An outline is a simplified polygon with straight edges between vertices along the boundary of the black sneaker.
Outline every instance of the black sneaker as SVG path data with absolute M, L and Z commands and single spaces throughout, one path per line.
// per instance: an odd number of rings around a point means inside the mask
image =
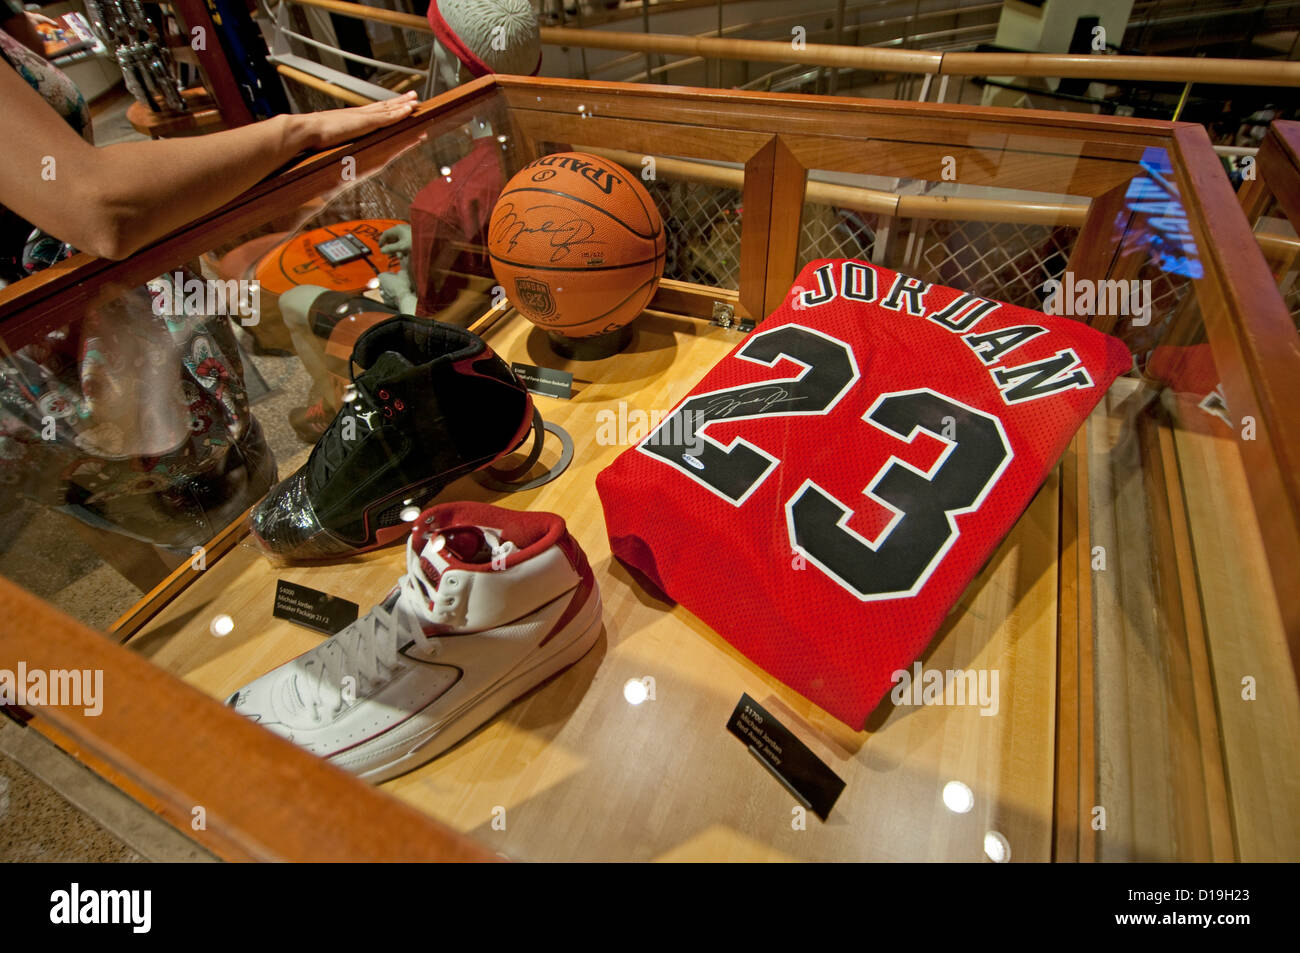
M 446 485 L 514 450 L 528 436 L 533 418 L 532 399 L 510 369 L 479 337 L 465 330 L 428 320 L 400 316 L 368 328 L 357 340 L 351 362 L 365 369 L 344 394 L 344 403 L 302 467 L 272 489 L 251 515 L 251 528 L 255 537 L 271 555 L 292 560 L 326 560 L 370 550 L 404 538 L 413 520 Z

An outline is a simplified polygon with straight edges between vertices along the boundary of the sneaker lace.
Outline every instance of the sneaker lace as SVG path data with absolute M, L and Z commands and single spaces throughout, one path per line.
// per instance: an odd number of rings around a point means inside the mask
M 311 708 L 314 721 L 320 722 L 327 716 L 336 717 L 348 708 L 372 694 L 408 668 L 410 663 L 403 661 L 400 649 L 413 641 L 427 658 L 436 656 L 441 648 L 441 640 L 426 633 L 426 627 L 437 624 L 432 612 L 441 587 L 427 578 L 420 565 L 420 555 L 409 542 L 406 549 L 406 573 L 400 578 L 392 596 L 363 617 L 313 650 L 308 667 L 319 667 L 314 684 L 309 685 L 302 701 Z M 513 542 L 486 537 L 493 557 L 507 555 L 517 548 Z
M 440 647 L 439 640 L 424 633 L 424 623 L 433 621 L 428 601 L 436 597 L 436 587 L 431 593 L 418 566 L 418 556 L 407 546 L 407 571 L 397 583 L 395 599 L 390 599 L 315 649 L 313 661 L 320 665 L 315 684 L 309 686 L 305 703 L 310 706 L 315 720 L 336 716 L 390 681 L 409 666 L 401 659 L 400 648 L 413 641 L 428 655 L 436 655 Z
M 345 459 L 354 441 L 344 437 L 344 429 L 349 419 L 362 421 L 368 430 L 374 430 L 371 420 L 372 415 L 379 412 L 379 407 L 366 389 L 353 382 L 344 391 L 342 397 L 343 403 L 329 428 L 323 434 L 312 462 L 316 471 L 314 475 L 318 481 L 326 480 Z

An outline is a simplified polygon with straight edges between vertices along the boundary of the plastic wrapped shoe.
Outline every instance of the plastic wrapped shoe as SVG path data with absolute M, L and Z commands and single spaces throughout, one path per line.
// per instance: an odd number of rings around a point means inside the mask
M 477 502 L 439 505 L 420 515 L 408 543 L 405 575 L 379 606 L 317 647 L 262 676 L 226 699 L 232 708 L 300 746 L 372 781 L 388 780 L 437 756 L 533 687 L 580 659 L 598 640 L 602 624 L 601 598 L 585 554 L 556 514 L 512 511 Z
M 519 446 L 528 434 L 533 418 L 532 399 L 507 365 L 476 335 L 453 326 L 400 316 L 371 327 L 358 338 L 351 361 L 365 369 L 344 393 L 344 404 L 299 470 L 274 487 L 251 514 L 253 538 L 273 557 L 294 561 L 335 559 L 398 541 L 409 529 L 409 523 L 449 482 L 483 467 Z

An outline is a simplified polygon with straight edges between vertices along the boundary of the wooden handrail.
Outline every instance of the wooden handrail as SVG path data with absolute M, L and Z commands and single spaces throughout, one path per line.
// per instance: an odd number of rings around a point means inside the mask
M 883 190 L 810 180 L 805 191 L 806 202 L 852 209 L 894 218 L 997 222 L 1054 226 L 1082 227 L 1089 205 L 932 195 L 901 195 Z M 740 191 L 743 187 L 743 169 L 669 157 L 656 157 L 656 174 L 667 178 Z M 1300 253 L 1300 238 L 1278 235 L 1255 233 L 1256 242 L 1265 250 L 1295 254 Z M 637 153 L 582 145 L 583 150 L 609 159 L 634 171 L 640 169 L 643 156 Z
M 814 44 L 795 51 L 789 42 L 724 39 L 720 38 L 575 29 L 564 27 L 542 27 L 540 31 L 543 44 L 747 61 L 784 62 L 881 72 L 960 76 L 1005 75 L 1116 80 L 1213 83 L 1262 86 L 1300 86 L 1300 62 L 1239 60 L 1222 58 L 1159 57 L 1025 53 L 999 53 L 939 52 Z M 371 20 L 423 33 L 433 32 L 424 18 L 339 0 L 286 0 L 365 20 Z
M 797 51 L 787 42 L 743 40 L 578 30 L 567 28 L 543 28 L 543 43 L 596 48 L 758 61 L 789 62 L 880 71 L 961 76 L 1011 75 L 1186 82 L 1214 82 L 1241 85 L 1300 86 L 1300 62 L 1287 62 L 1177 57 L 1150 57 L 1029 53 L 949 53 L 811 44 Z M 292 0 L 315 3 L 322 0 Z
M 657 0 L 652 9 L 656 16 L 670 15 L 680 11 L 702 8 L 715 9 L 720 4 L 727 7 L 751 1 L 747 0 Z M 642 17 L 642 12 L 638 6 L 627 5 L 610 10 L 594 10 L 582 15 L 582 24 L 587 27 Z M 952 17 L 980 11 L 984 5 L 970 5 L 932 11 L 921 11 L 918 15 L 901 19 L 921 19 L 940 16 Z M 1130 26 L 1145 21 L 1151 10 L 1162 6 L 1162 0 L 1139 0 L 1133 7 L 1130 17 Z M 1196 9 L 1192 15 L 1174 16 L 1174 20 L 1220 17 L 1237 12 L 1230 5 L 1215 9 Z M 887 0 L 846 6 L 846 15 L 868 11 L 874 7 L 887 6 Z M 803 13 L 809 20 L 835 14 L 833 7 Z M 1152 21 L 1156 25 L 1167 22 L 1167 18 L 1159 18 Z M 856 25 L 845 23 L 845 31 L 853 30 Z
M 431 34 L 433 30 L 425 17 L 339 0 L 288 0 L 291 2 L 323 9 L 349 17 L 383 23 L 416 32 Z
M 700 36 L 685 36 L 579 30 L 570 28 L 543 28 L 542 41 L 549 44 L 604 49 L 635 50 L 641 52 L 694 56 L 701 58 L 791 63 L 882 72 L 897 72 L 938 75 L 944 54 L 930 51 L 810 44 L 796 51 L 788 41 L 739 40 Z
M 951 52 L 943 54 L 942 74 L 968 76 L 1006 75 L 1044 77 L 1081 78 L 1097 80 L 1130 80 L 1211 83 L 1264 86 L 1300 86 L 1300 62 L 1244 60 L 1223 58 L 1084 55 L 1028 53 L 985 53 Z
M 988 3 L 946 10 L 923 11 L 918 14 L 843 25 L 843 32 L 857 34 L 869 29 L 875 29 L 895 23 L 913 23 L 920 20 L 943 18 L 985 12 L 1001 8 L 1001 3 Z M 759 32 L 769 31 L 774 27 L 805 22 L 813 22 L 825 15 L 833 15 L 833 8 L 824 14 L 802 11 L 797 14 L 769 18 L 726 26 L 720 31 L 708 31 L 697 35 L 727 38 L 727 34 L 734 34 L 742 31 Z M 594 78 L 599 74 L 640 59 L 638 54 L 633 53 L 602 63 L 588 71 L 590 76 Z M 704 61 L 704 57 L 691 57 L 665 64 L 651 72 L 657 73 L 666 72 Z M 845 14 L 866 10 L 873 5 L 864 5 L 846 9 Z M 986 29 L 983 25 L 959 28 L 963 31 Z M 822 34 L 831 31 L 819 30 L 809 31 L 813 34 Z M 588 19 L 583 26 L 589 28 L 593 25 Z M 856 44 L 837 44 L 852 46 Z
M 584 27 L 596 27 L 610 23 L 641 18 L 643 13 L 639 6 L 622 6 L 612 10 L 597 10 L 583 13 L 579 23 Z M 657 0 L 652 7 L 654 17 L 661 17 L 687 10 L 703 8 L 715 11 L 720 0 Z M 830 0 L 826 0 L 819 9 L 802 9 L 799 15 L 810 23 L 836 14 L 836 4 Z M 889 5 L 889 0 L 876 0 L 846 6 L 844 12 L 846 17 Z M 939 16 L 952 16 L 980 9 L 980 4 L 943 11 L 922 11 L 916 19 Z M 751 1 L 747 0 L 721 0 L 723 6 L 727 7 Z M 855 25 L 846 23 L 845 30 L 853 29 Z M 564 22 L 573 22 L 569 18 Z

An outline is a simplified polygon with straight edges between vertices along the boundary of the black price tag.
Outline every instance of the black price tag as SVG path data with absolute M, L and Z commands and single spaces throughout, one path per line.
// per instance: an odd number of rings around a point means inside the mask
M 512 370 L 529 391 L 536 394 L 564 399 L 571 399 L 573 376 L 570 372 L 541 367 L 512 361 Z
M 798 799 L 824 821 L 844 788 L 845 782 L 771 714 L 747 694 L 743 694 L 729 720 L 728 730 L 746 744 L 754 756 Z
M 358 604 L 302 585 L 291 583 L 281 579 L 277 583 L 273 615 L 331 636 L 358 619 L 359 609 Z

